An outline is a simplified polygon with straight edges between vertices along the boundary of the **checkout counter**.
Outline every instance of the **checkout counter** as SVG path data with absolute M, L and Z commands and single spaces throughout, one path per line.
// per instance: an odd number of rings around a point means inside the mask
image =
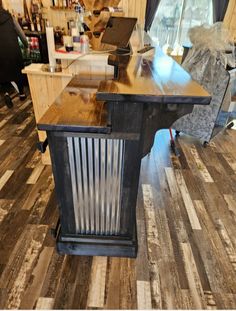
M 76 255 L 115 256 L 136 257 L 138 248 L 136 233 L 136 204 L 139 180 L 141 160 L 151 150 L 156 132 L 160 129 L 168 128 L 180 117 L 191 112 L 194 104 L 203 105 L 209 104 L 211 99 L 209 95 L 199 84 L 192 80 L 190 75 L 178 64 L 171 58 L 162 54 L 161 50 L 156 50 L 153 59 L 144 55 L 122 56 L 111 56 L 110 63 L 118 64 L 119 75 L 117 79 L 87 79 L 82 74 L 75 77 L 65 76 L 65 85 L 70 82 L 47 110 L 45 114 L 37 122 L 39 130 L 46 131 L 49 145 L 60 217 L 55 233 L 58 252 Z

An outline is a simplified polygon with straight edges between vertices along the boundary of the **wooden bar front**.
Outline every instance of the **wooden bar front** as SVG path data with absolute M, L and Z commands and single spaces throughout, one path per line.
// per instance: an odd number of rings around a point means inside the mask
M 38 126 L 39 130 L 46 130 L 49 143 L 54 177 L 60 214 L 60 224 L 57 234 L 57 248 L 59 252 L 78 255 L 94 255 L 136 257 L 137 253 L 136 220 L 136 204 L 141 161 L 144 156 L 151 150 L 155 134 L 160 129 L 170 127 L 173 122 L 182 116 L 191 112 L 194 104 L 210 104 L 210 95 L 199 85 L 174 61 L 157 50 L 154 58 L 150 60 L 142 56 L 120 56 L 112 61 L 117 62 L 120 68 L 118 80 L 101 81 L 98 85 L 90 81 L 73 79 L 63 92 L 40 120 Z

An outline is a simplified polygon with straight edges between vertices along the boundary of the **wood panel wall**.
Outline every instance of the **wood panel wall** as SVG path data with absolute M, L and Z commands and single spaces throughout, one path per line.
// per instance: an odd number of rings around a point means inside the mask
M 224 23 L 226 27 L 230 30 L 232 36 L 232 40 L 233 39 L 235 43 L 236 41 L 236 0 L 230 0 L 229 3 L 224 20 Z
M 67 29 L 67 21 L 75 18 L 76 13 L 72 11 L 68 11 L 60 10 L 62 11 L 50 9 L 52 2 L 51 0 L 42 0 L 43 6 L 44 7 L 43 12 L 44 12 L 43 17 L 49 21 L 50 25 L 54 27 L 59 26 L 64 28 Z
M 23 0 L 2 0 L 3 5 L 5 9 L 9 10 L 11 13 L 12 11 L 22 14 L 24 10 L 23 9 Z M 26 0 L 26 2 L 29 9 L 31 1 L 31 0 Z
M 132 17 L 137 17 L 139 22 L 140 23 L 144 25 L 145 18 L 146 2 L 148 0 L 121 0 L 121 1 L 119 6 L 123 7 L 125 14 L 125 16 Z
M 123 8 L 125 13 L 125 16 L 132 17 L 137 17 L 139 22 L 139 23 L 144 24 L 145 17 L 146 3 L 147 0 L 121 0 L 119 6 Z M 66 21 L 74 16 L 74 12 L 62 11 L 58 11 L 50 9 L 51 4 L 51 0 L 42 0 L 43 5 L 45 8 L 44 13 L 44 17 L 48 19 L 52 25 L 53 26 L 57 26 L 66 27 Z M 11 3 L 15 3 L 10 0 L 3 0 L 3 5 L 4 3 L 5 7 L 11 11 Z M 17 0 L 17 3 L 21 1 L 23 0 Z
M 144 25 L 145 17 L 146 4 L 146 0 L 121 0 L 119 6 L 123 8 L 125 13 L 125 16 L 130 17 L 137 17 L 140 24 Z M 57 11 L 50 9 L 50 5 L 51 1 L 49 0 L 43 0 L 43 3 L 46 8 L 49 21 L 50 21 L 53 26 L 61 26 L 65 27 L 66 25 L 66 20 L 67 20 L 74 16 L 74 13 L 72 12 L 61 11 Z

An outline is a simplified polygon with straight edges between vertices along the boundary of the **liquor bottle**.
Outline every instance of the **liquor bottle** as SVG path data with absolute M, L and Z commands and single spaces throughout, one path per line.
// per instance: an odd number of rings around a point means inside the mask
M 40 7 L 39 9 L 39 4 L 32 0 L 31 1 L 31 6 L 30 4 L 31 8 L 31 13 L 32 15 L 37 14 L 39 13 Z
M 54 2 L 53 6 L 58 7 L 59 5 L 59 0 L 53 0 L 53 4 Z
M 29 30 L 30 28 L 30 24 L 29 24 L 27 19 L 24 17 L 22 19 L 22 29 L 25 30 Z
M 98 16 L 100 15 L 101 11 L 99 10 L 93 10 L 93 15 L 97 17 Z
M 25 29 L 30 30 L 31 28 L 31 24 L 30 26 L 31 22 L 30 16 L 26 2 L 26 0 L 23 1 L 24 14 L 24 18 L 22 22 L 23 24 L 23 29 Z
M 70 8 L 71 10 L 72 6 L 72 0 L 67 0 L 67 4 L 68 8 Z
M 90 31 L 90 29 L 88 25 L 84 22 L 82 24 L 85 32 Z
M 33 33 L 35 31 L 35 27 L 33 21 L 30 23 L 30 29 Z
M 22 28 L 23 28 L 22 25 L 22 21 L 23 17 L 18 13 L 17 20 L 19 24 L 21 27 Z
M 84 15 L 82 7 L 80 7 L 82 8 L 78 11 L 76 19 L 76 26 L 80 34 L 80 35 L 84 33 L 85 29 L 84 31 L 84 25 L 83 27 L 84 21 Z
M 41 30 L 41 22 L 39 17 L 36 17 L 36 28 L 38 32 L 41 32 L 42 28 Z

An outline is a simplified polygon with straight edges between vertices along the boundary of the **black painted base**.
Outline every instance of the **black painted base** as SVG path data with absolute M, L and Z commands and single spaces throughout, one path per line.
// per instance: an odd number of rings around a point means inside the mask
M 90 236 L 62 236 L 60 231 L 56 239 L 57 246 L 57 251 L 61 254 L 77 255 L 90 256 L 99 256 L 120 257 L 124 257 L 137 258 L 137 253 L 138 248 L 136 234 L 135 232 L 132 239 L 130 239 L 119 237 L 112 237 Z

